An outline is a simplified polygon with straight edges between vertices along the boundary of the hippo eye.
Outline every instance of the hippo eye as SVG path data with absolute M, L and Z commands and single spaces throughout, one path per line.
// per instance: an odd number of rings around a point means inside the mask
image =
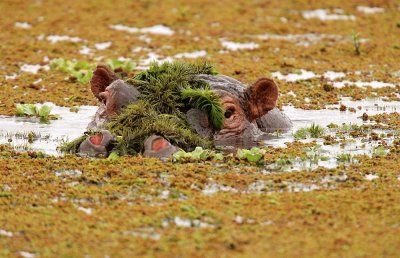
M 227 118 L 228 119 L 233 115 L 234 111 L 233 109 L 229 109 L 227 110 L 226 110 L 224 115 L 226 119 Z

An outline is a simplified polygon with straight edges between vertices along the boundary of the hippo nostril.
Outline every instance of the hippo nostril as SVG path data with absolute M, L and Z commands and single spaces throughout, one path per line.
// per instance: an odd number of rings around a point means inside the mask
M 162 138 L 158 138 L 154 140 L 153 141 L 151 147 L 152 150 L 155 151 L 159 151 L 169 146 L 170 145 L 169 142 Z
M 103 137 L 102 133 L 98 133 L 95 135 L 90 137 L 89 140 L 92 144 L 96 145 L 100 145 L 103 139 Z
M 225 118 L 229 119 L 233 114 L 234 111 L 231 109 L 227 109 L 229 110 L 226 110 L 224 115 L 225 117 Z

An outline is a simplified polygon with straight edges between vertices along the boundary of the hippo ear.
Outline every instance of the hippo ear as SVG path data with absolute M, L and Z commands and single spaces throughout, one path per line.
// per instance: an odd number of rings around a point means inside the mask
M 246 90 L 246 94 L 248 103 L 248 114 L 251 121 L 252 121 L 264 115 L 275 107 L 278 96 L 278 87 L 272 79 L 266 78 L 260 78 L 252 85 Z
M 116 75 L 106 66 L 101 64 L 99 64 L 93 74 L 93 76 L 90 82 L 91 86 L 91 89 L 93 93 L 96 98 L 100 99 L 99 95 L 100 93 L 105 91 L 106 87 L 112 83 L 113 81 L 117 79 Z

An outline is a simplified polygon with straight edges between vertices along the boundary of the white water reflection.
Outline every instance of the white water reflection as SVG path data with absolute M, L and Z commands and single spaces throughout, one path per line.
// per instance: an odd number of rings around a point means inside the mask
M 52 104 L 47 104 L 54 106 L 51 114 L 60 115 L 60 120 L 51 120 L 48 124 L 40 123 L 39 119 L 35 118 L 0 116 L 0 144 L 9 143 L 17 149 L 30 149 L 56 155 L 59 154 L 56 149 L 64 140 L 71 140 L 80 136 L 85 132 L 87 124 L 90 122 L 97 109 L 95 106 L 84 106 L 80 107 L 78 112 L 70 112 L 69 108 L 55 106 Z M 400 102 L 386 102 L 379 99 L 367 99 L 359 101 L 353 101 L 349 98 L 343 98 L 339 105 L 328 105 L 327 109 L 317 110 L 306 110 L 295 108 L 292 106 L 284 106 L 283 111 L 293 122 L 293 127 L 291 131 L 272 137 L 265 142 L 265 146 L 276 147 L 286 147 L 285 142 L 291 142 L 294 140 L 293 133 L 301 128 L 308 127 L 312 124 L 317 124 L 325 128 L 329 124 L 334 123 L 338 125 L 344 124 L 352 124 L 359 125 L 371 123 L 363 121 L 361 117 L 364 113 L 371 115 L 386 113 L 399 112 L 400 108 Z M 376 147 L 374 143 L 366 144 L 359 139 L 351 143 L 348 143 L 345 150 L 355 154 L 360 154 L 371 153 L 372 148 Z M 323 146 L 321 153 L 330 152 L 331 159 L 319 162 L 330 168 L 337 163 L 335 155 L 341 154 L 344 150 L 337 145 Z M 211 184 L 205 191 L 211 194 L 216 190 L 225 190 Z M 355 112 L 337 110 L 341 103 L 349 108 L 353 107 Z M 30 144 L 28 140 L 30 132 L 33 132 L 33 140 Z M 319 139 L 316 141 L 322 144 L 323 140 Z M 314 139 L 307 139 L 306 141 L 310 141 Z M 362 145 L 367 147 L 361 148 Z
M 317 9 L 315 10 L 311 10 L 303 11 L 302 13 L 304 18 L 307 19 L 318 19 L 323 21 L 342 20 L 356 20 L 356 17 L 353 15 L 346 15 L 342 9 L 335 9 L 331 10 L 327 9 Z
M 340 104 L 336 105 L 327 105 L 331 109 L 313 110 L 306 110 L 295 108 L 292 106 L 283 106 L 283 112 L 293 121 L 293 127 L 291 131 L 277 136 L 273 135 L 263 143 L 266 147 L 286 147 L 286 143 L 293 142 L 294 138 L 293 134 L 301 128 L 310 127 L 313 123 L 321 126 L 327 130 L 326 126 L 333 123 L 339 125 L 345 124 L 350 125 L 359 125 L 374 124 L 371 122 L 362 120 L 362 114 L 365 113 L 372 115 L 387 113 L 399 112 L 400 108 L 400 102 L 386 102 L 379 99 L 367 99 L 359 101 L 353 101 L 349 98 L 343 98 L 341 104 L 346 106 L 355 108 L 355 112 L 345 111 L 338 110 Z M 298 158 L 287 161 L 283 160 L 275 164 L 270 165 L 267 169 L 288 171 L 297 170 L 311 170 L 321 166 L 328 168 L 336 167 L 343 157 L 349 159 L 348 163 L 355 161 L 351 158 L 356 155 L 376 155 L 375 151 L 379 146 L 379 141 L 370 141 L 362 137 L 356 138 L 350 137 L 351 139 L 344 146 L 339 144 L 324 145 L 324 139 L 320 138 L 316 139 L 309 139 L 299 140 L 302 142 L 308 142 L 315 141 L 320 147 L 315 149 L 305 150 L 307 153 L 305 160 Z M 325 134 L 337 138 L 338 136 L 335 130 L 329 131 Z M 385 137 L 383 138 L 389 145 L 393 141 L 393 137 Z M 384 133 L 384 130 L 373 130 L 379 134 Z
M 50 120 L 48 124 L 40 122 L 38 118 L 0 116 L 0 144 L 8 143 L 17 148 L 18 149 L 26 149 L 26 148 L 44 152 L 50 154 L 58 155 L 56 148 L 61 144 L 63 140 L 71 140 L 80 136 L 85 132 L 87 125 L 91 120 L 97 109 L 97 107 L 91 106 L 80 106 L 78 112 L 71 112 L 69 108 L 65 107 L 58 107 L 51 103 L 44 103 L 47 105 L 53 107 L 51 114 L 58 115 L 61 117 L 57 120 Z M 28 142 L 27 135 L 32 132 L 35 136 L 32 143 Z

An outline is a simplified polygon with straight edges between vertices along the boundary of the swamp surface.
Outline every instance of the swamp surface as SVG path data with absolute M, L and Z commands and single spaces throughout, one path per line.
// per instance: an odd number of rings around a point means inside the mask
M 0 1 L 0 9 L 5 15 L 0 16 L 0 229 L 0 257 L 359 257 L 398 257 L 400 241 L 400 3 L 396 1 L 370 0 L 296 1 L 199 1 L 6 1 Z M 104 62 L 121 65 L 132 75 L 146 68 L 152 61 L 193 60 L 204 59 L 215 65 L 217 71 L 249 84 L 262 76 L 272 77 L 280 87 L 279 107 L 293 120 L 292 131 L 271 133 L 256 152 L 262 156 L 255 162 L 245 156 L 226 154 L 221 158 L 161 160 L 128 156 L 110 159 L 94 159 L 62 154 L 57 151 L 57 146 L 82 134 L 97 108 L 87 80 L 93 65 Z M 52 106 L 53 119 L 17 116 L 16 103 Z M 54 64 L 59 58 L 75 64 L 76 72 Z

